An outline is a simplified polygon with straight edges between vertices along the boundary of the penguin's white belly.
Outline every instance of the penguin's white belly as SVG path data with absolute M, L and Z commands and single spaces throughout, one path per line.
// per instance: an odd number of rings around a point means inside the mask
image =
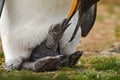
M 5 55 L 6 62 L 15 58 L 21 57 L 28 58 L 33 48 L 38 45 L 46 39 L 48 30 L 51 24 L 53 24 L 61 21 L 65 18 L 67 17 L 71 8 L 73 0 L 6 0 L 1 19 L 1 26 L 0 26 L 3 48 Z M 75 18 L 74 16 L 72 20 L 72 25 L 68 28 L 60 42 L 61 46 L 61 50 L 62 48 L 63 52 L 68 53 L 70 52 L 75 50 L 76 46 L 75 48 L 76 45 L 79 41 L 79 39 L 81 31 L 78 32 L 77 36 L 73 42 L 69 43 L 68 44 L 69 39 L 70 39 L 75 27 L 73 27 L 77 20 L 77 14 Z M 71 47 L 72 49 L 71 49 L 67 47 Z M 73 48 L 74 46 L 74 50 L 73 50 L 72 46 Z

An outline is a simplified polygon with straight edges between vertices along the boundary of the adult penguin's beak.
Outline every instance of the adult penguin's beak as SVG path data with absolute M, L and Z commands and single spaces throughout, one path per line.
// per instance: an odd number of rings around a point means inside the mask
M 0 18 L 1 16 L 2 12 L 5 0 L 0 0 Z
M 80 4 L 80 1 L 78 0 L 73 0 L 72 8 L 71 9 L 67 17 L 68 21 L 69 22 L 76 12 L 79 8 Z

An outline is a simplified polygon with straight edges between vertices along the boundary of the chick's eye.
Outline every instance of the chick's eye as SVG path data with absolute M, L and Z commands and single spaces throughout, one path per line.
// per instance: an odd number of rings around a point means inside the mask
M 56 26 L 55 27 L 54 25 L 53 30 L 58 31 L 59 29 L 59 25 Z

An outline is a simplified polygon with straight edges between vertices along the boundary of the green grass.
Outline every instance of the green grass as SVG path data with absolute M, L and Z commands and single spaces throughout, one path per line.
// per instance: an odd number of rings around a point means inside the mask
M 0 80 L 120 80 L 120 59 L 113 57 L 100 57 L 84 58 L 84 57 L 80 59 L 81 63 L 81 64 L 75 67 L 71 68 L 67 67 L 61 68 L 57 71 L 53 72 L 44 72 L 36 73 L 28 71 L 15 71 L 9 72 L 5 70 L 2 68 L 0 68 Z
M 4 58 L 4 54 L 2 53 L 0 53 L 0 58 Z
M 98 57 L 96 58 L 94 58 L 89 61 L 90 64 L 92 64 L 92 66 L 95 70 L 100 71 L 110 71 L 108 70 L 113 71 L 118 71 L 119 73 L 120 65 L 120 60 L 117 59 L 113 57 L 107 57 L 109 58 L 105 57 L 99 57 L 101 58 Z
M 120 26 L 117 25 L 114 29 L 115 33 L 116 38 L 117 37 L 120 37 Z

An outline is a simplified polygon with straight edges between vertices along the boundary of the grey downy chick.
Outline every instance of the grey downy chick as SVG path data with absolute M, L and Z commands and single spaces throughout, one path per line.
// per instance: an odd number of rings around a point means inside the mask
M 57 24 L 54 24 L 50 26 L 48 33 L 47 39 L 42 43 L 35 48 L 32 52 L 30 59 L 30 61 L 36 61 L 38 59 L 48 56 L 55 56 L 60 55 L 59 51 L 58 50 L 59 47 L 58 47 L 60 39 L 61 39 L 65 31 L 70 24 L 66 24 L 69 23 L 67 21 L 69 20 L 65 19 L 63 21 Z
M 62 59 L 65 59 L 63 58 L 67 56 L 61 55 L 60 54 L 58 50 L 58 46 L 59 42 L 63 35 L 65 31 L 70 24 L 68 24 L 68 20 L 66 19 L 65 18 L 62 22 L 55 24 L 51 25 L 48 32 L 48 35 L 45 41 L 39 45 L 34 49 L 33 50 L 31 54 L 30 59 L 28 61 L 24 61 L 22 65 L 22 69 L 27 70 L 39 72 L 37 71 L 49 71 L 54 69 L 55 70 L 60 63 L 61 60 L 62 62 Z
M 60 55 L 60 52 L 58 51 L 59 45 L 58 47 L 59 43 L 59 42 L 63 35 L 65 31 L 70 24 L 68 24 L 68 20 L 66 19 L 65 18 L 62 22 L 55 24 L 51 25 L 51 27 L 50 27 L 48 32 L 48 36 L 45 41 L 36 47 L 32 52 L 30 58 L 30 60 L 28 61 L 23 62 L 22 67 L 22 69 L 27 70 L 38 72 L 43 71 L 49 71 L 58 69 L 59 67 L 70 66 L 72 67 L 73 66 L 77 63 L 82 54 L 82 52 L 78 51 L 70 55 Z

